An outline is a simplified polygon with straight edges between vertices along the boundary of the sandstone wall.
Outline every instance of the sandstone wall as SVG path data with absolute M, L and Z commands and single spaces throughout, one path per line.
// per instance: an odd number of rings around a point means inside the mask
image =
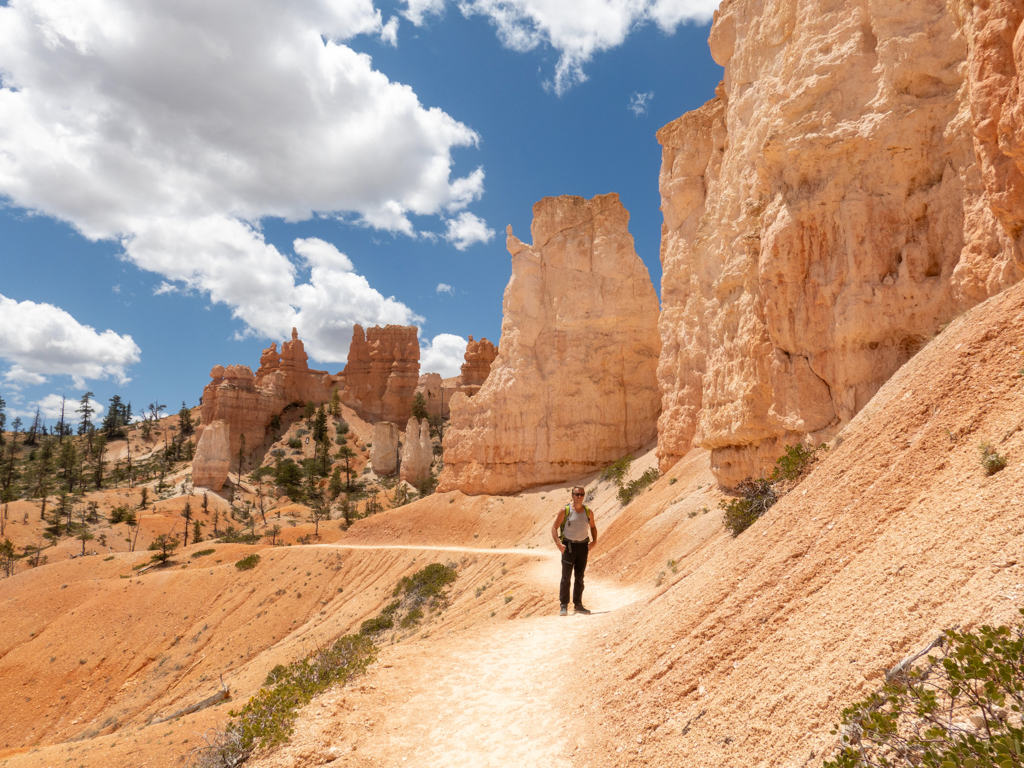
M 533 207 L 532 245 L 525 245 L 508 231 L 507 246 L 512 258 L 512 276 L 504 294 L 501 345 L 486 381 L 474 398 L 458 392 L 451 401 L 451 424 L 445 435 L 445 464 L 439 488 L 470 493 L 508 493 L 585 474 L 643 446 L 655 437 L 660 398 L 655 375 L 660 346 L 657 330 L 658 300 L 645 266 L 636 254 L 627 226 L 629 215 L 614 193 L 587 200 L 577 197 L 544 198 Z
M 312 402 L 319 404 L 330 401 L 334 389 L 342 386 L 344 378 L 332 376 L 326 372 L 309 369 L 302 342 L 293 328 L 291 341 L 283 342 L 281 353 L 277 352 L 276 343 L 262 352 L 260 369 L 254 375 L 249 367 L 240 365 L 216 366 L 211 370 L 211 382 L 203 390 L 201 422 L 197 430 L 197 452 L 193 462 L 193 482 L 197 486 L 220 490 L 227 478 L 227 466 L 236 467 L 241 441 L 244 435 L 247 456 L 260 447 L 266 436 L 266 429 L 274 415 L 279 415 L 288 404 Z M 216 439 L 207 437 L 206 431 L 215 423 L 220 424 Z
M 1013 42 L 1022 9 L 1009 3 L 947 5 L 940 0 L 919 0 L 897 4 L 839 4 L 801 0 L 725 0 L 715 18 L 708 44 L 726 73 L 714 99 L 658 131 L 664 157 L 660 180 L 663 213 L 662 354 L 658 374 L 663 394 L 658 453 L 664 470 L 695 444 L 711 449 L 714 472 L 725 486 L 768 470 L 787 443 L 827 438 L 853 417 L 893 373 L 954 316 L 1021 278 L 1022 187 L 1021 107 Z
M 433 458 L 433 445 L 431 440 L 428 420 L 417 420 L 413 418 L 408 422 L 405 434 L 405 442 L 401 449 L 401 459 L 400 478 L 418 489 L 429 476 Z
M 357 324 L 354 329 L 345 372 L 345 388 L 342 394 L 342 401 L 358 413 L 360 417 L 370 422 L 384 420 L 404 424 L 411 417 L 412 399 L 419 380 L 419 349 L 416 327 L 391 325 L 384 327 L 374 326 L 366 330 Z

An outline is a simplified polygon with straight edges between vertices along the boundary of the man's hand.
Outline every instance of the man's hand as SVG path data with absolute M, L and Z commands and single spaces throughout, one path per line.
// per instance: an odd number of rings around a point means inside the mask
M 563 545 L 560 541 L 556 541 L 555 544 L 559 551 L 564 553 L 565 549 L 565 545 Z

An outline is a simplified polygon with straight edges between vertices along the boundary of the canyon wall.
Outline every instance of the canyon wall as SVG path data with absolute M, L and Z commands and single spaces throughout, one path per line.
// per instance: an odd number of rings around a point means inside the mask
M 249 367 L 241 365 L 215 366 L 211 371 L 211 382 L 203 389 L 201 421 L 197 431 L 198 446 L 192 467 L 194 485 L 219 491 L 228 477 L 228 465 L 236 469 L 243 436 L 246 456 L 262 444 L 272 417 L 278 415 L 290 404 L 319 403 L 329 402 L 334 389 L 343 385 L 344 375 L 333 376 L 324 371 L 309 369 L 302 341 L 293 327 L 291 340 L 284 342 L 279 354 L 275 343 L 262 352 L 260 367 L 254 375 Z
M 404 425 L 411 416 L 413 396 L 419 380 L 419 362 L 420 350 L 417 339 L 417 327 L 390 325 L 384 327 L 374 326 L 364 330 L 358 323 L 354 328 L 345 371 L 345 387 L 341 400 L 368 422 L 387 421 Z
M 543 199 L 533 207 L 532 246 L 520 242 L 508 228 L 507 246 L 512 258 L 512 275 L 504 294 L 501 345 L 483 385 L 472 398 L 457 392 L 451 400 L 451 422 L 444 438 L 445 466 L 440 477 L 440 489 L 477 494 L 503 494 L 579 476 L 601 467 L 655 439 L 660 402 L 656 373 L 660 344 L 657 328 L 658 300 L 646 268 L 636 254 L 628 227 L 629 215 L 614 193 L 587 200 L 570 196 Z
M 662 128 L 662 313 L 659 323 L 663 350 L 657 373 L 663 396 L 658 452 L 663 471 L 696 444 L 711 450 L 713 470 L 725 486 L 768 471 L 787 444 L 830 437 L 865 405 L 881 385 L 951 318 L 1021 279 L 1024 202 L 1022 124 L 1024 109 L 1017 73 L 1023 54 L 1020 3 L 976 4 L 923 0 L 899 4 L 723 0 L 708 41 L 714 58 L 726 71 L 714 100 Z

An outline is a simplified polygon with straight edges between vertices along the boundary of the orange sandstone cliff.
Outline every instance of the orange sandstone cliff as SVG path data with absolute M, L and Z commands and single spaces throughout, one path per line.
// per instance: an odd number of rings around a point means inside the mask
M 629 215 L 614 193 L 587 200 L 571 196 L 543 199 L 533 207 L 532 246 L 521 242 L 508 231 L 507 246 L 512 258 L 512 276 L 504 294 L 501 346 L 484 384 L 472 398 L 457 392 L 451 400 L 451 424 L 444 437 L 445 467 L 440 477 L 441 490 L 457 489 L 470 494 L 502 494 L 582 475 L 654 440 L 660 400 L 655 373 L 660 346 L 657 330 L 658 300 L 645 266 L 636 254 L 627 226 Z
M 387 421 L 404 425 L 411 417 L 413 396 L 419 380 L 419 362 L 420 350 L 417 339 L 417 327 L 390 325 L 384 327 L 374 326 L 365 330 L 358 323 L 354 328 L 345 371 L 345 388 L 341 400 L 368 422 Z
M 787 444 L 829 438 L 858 413 L 886 380 L 950 319 L 1021 279 L 1021 232 L 1024 225 L 1024 152 L 1020 138 L 1024 109 L 1017 72 L 1023 56 L 1020 4 L 1003 1 L 980 5 L 927 0 L 890 6 L 724 0 L 709 36 L 712 55 L 726 69 L 715 99 L 664 127 L 657 136 L 664 149 L 660 184 L 663 216 L 662 351 L 658 374 L 663 396 L 657 453 L 665 470 L 695 445 L 711 450 L 714 473 L 725 486 L 768 470 Z

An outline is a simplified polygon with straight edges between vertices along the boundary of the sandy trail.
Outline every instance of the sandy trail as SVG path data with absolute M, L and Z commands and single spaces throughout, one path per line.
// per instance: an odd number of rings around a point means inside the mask
M 588 746 L 588 735 L 582 727 L 587 706 L 586 688 L 579 685 L 603 650 L 616 611 L 639 598 L 641 592 L 588 577 L 585 600 L 593 615 L 544 615 L 481 623 L 467 630 L 386 647 L 366 676 L 352 686 L 333 690 L 311 705 L 289 746 L 256 764 L 265 768 L 302 765 L 329 756 L 333 765 L 353 766 L 439 768 L 486 768 L 502 766 L 573 766 L 573 753 Z M 545 559 L 525 565 L 523 576 L 554 595 L 560 571 L 549 552 L 528 553 Z M 495 549 L 435 548 L 488 553 Z
M 330 543 L 324 544 L 309 545 L 307 546 L 341 549 L 366 550 L 412 550 L 424 552 L 452 552 L 486 554 L 501 554 L 524 555 L 533 557 L 551 559 L 561 555 L 557 550 L 531 550 L 523 548 L 502 549 L 492 548 L 479 548 L 455 546 L 405 545 L 394 544 L 390 545 L 366 545 Z

